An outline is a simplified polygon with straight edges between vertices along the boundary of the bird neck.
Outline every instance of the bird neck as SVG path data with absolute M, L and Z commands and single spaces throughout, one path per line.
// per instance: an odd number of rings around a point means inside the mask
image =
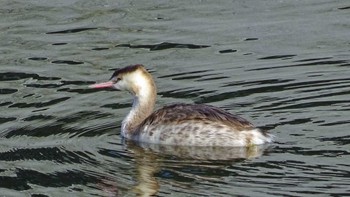
M 153 81 L 153 79 L 151 84 L 146 86 L 143 88 L 140 87 L 138 92 L 134 95 L 133 101 L 132 108 L 128 114 L 125 118 L 122 123 L 122 135 L 127 138 L 132 138 L 133 134 L 135 134 L 139 125 L 153 112 L 156 100 L 156 89 Z

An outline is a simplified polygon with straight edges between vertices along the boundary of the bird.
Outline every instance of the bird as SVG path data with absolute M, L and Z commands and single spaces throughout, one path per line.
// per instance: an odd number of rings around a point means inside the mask
M 164 107 L 154 111 L 157 95 L 157 89 L 153 77 L 141 63 L 135 65 L 131 65 L 115 70 L 109 81 L 88 86 L 91 88 L 99 89 L 104 88 L 110 88 L 122 91 L 128 91 L 133 97 L 133 101 L 131 109 L 122 122 L 121 127 L 121 134 L 126 140 L 130 140 L 135 142 L 179 146 L 191 146 L 246 147 L 267 144 L 273 142 L 274 136 L 269 132 L 256 127 L 247 120 L 237 115 L 232 114 L 218 107 L 205 104 L 191 104 L 177 103 L 164 106 Z

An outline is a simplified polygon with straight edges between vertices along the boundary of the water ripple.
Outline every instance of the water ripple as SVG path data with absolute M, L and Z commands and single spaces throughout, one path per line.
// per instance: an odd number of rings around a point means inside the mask
M 54 60 L 56 61 L 52 61 L 51 63 L 58 64 L 64 64 L 73 65 L 84 64 L 84 62 L 69 60 Z
M 12 94 L 18 91 L 19 90 L 15 89 L 6 88 L 4 89 L 0 89 L 0 94 Z
M 340 65 L 349 63 L 349 60 L 330 60 L 326 61 L 322 60 L 323 61 L 316 61 L 308 63 L 295 64 L 289 65 L 291 64 L 286 65 L 276 66 L 272 66 L 260 68 L 250 69 L 247 71 L 258 71 L 276 69 L 282 68 L 297 67 L 313 66 L 318 65 Z
M 1 80 L 0 95 L 0 194 L 6 196 L 121 196 L 344 196 L 350 193 L 349 137 L 350 115 L 349 30 L 348 17 L 349 5 L 340 1 L 248 1 L 204 1 L 200 4 L 188 1 L 155 2 L 151 1 L 62 1 L 58 2 L 38 1 L 0 1 L 0 20 Z M 130 95 L 109 90 L 88 89 L 88 85 L 108 79 L 110 68 L 142 62 L 149 69 L 158 84 L 158 107 L 175 102 L 212 104 L 243 116 L 259 127 L 268 130 L 276 136 L 276 142 L 269 147 L 223 148 L 162 146 L 151 144 L 134 144 L 124 141 L 121 136 L 121 122 L 131 107 Z
M 163 43 L 151 45 L 139 45 L 121 44 L 120 44 L 115 47 L 120 47 L 137 48 L 145 48 L 151 50 L 149 51 L 163 50 L 175 48 L 181 48 L 194 49 L 198 49 L 210 47 L 209 45 L 201 45 L 189 44 L 171 43 L 167 42 L 163 42 Z
M 45 107 L 57 104 L 67 100 L 71 98 L 69 97 L 61 97 L 63 98 L 51 99 L 50 101 L 44 102 L 27 103 L 16 103 L 9 106 L 9 108 L 31 108 L 29 107 L 40 108 Z
M 61 78 L 55 77 L 48 77 L 40 76 L 37 74 L 22 73 L 18 72 L 7 72 L 5 73 L 0 73 L 0 81 L 9 81 L 25 79 L 30 78 L 38 80 L 58 80 Z
M 45 34 L 65 34 L 76 33 L 86 31 L 92 30 L 96 30 L 98 28 L 74 28 L 72 29 L 63 30 L 59 31 L 48 32 Z

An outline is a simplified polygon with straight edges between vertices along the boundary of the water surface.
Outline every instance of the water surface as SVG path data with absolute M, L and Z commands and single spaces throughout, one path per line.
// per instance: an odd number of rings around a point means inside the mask
M 133 196 L 137 195 L 176 196 L 344 196 L 350 194 L 350 136 L 349 132 L 350 120 L 350 73 L 349 66 L 350 4 L 346 1 L 317 0 L 301 1 L 138 1 L 111 1 L 69 0 L 48 1 L 38 0 L 22 1 L 0 1 L 0 82 L 0 193 L 4 196 Z M 276 135 L 276 142 L 268 147 L 240 148 L 192 148 L 139 145 L 123 142 L 120 136 L 120 124 L 130 107 L 131 98 L 129 94 L 113 91 L 99 91 L 88 89 L 88 85 L 109 79 L 113 69 L 136 63 L 143 63 L 155 78 L 158 88 L 157 107 L 176 102 L 210 104 L 240 115 Z

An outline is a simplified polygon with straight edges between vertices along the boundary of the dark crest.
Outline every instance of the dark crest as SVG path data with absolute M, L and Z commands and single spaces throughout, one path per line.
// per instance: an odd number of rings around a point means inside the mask
M 133 72 L 140 68 L 144 68 L 145 67 L 141 64 L 137 64 L 135 65 L 130 65 L 123 68 L 117 69 L 114 70 L 116 71 L 112 74 L 111 79 L 114 77 L 119 75 L 120 74 L 124 74 Z

